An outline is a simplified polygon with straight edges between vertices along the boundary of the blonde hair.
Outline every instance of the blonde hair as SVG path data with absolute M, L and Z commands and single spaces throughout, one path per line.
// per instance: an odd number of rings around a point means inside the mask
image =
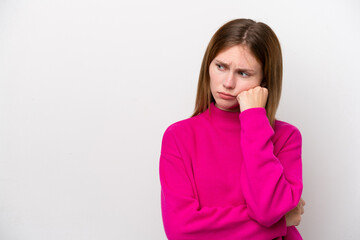
M 191 117 L 198 115 L 208 109 L 210 112 L 210 106 L 211 102 L 215 102 L 210 89 L 209 65 L 219 52 L 227 48 L 240 44 L 246 45 L 257 59 L 262 65 L 263 75 L 261 86 L 268 88 L 268 99 L 265 107 L 270 124 L 274 129 L 275 115 L 280 101 L 282 85 L 282 73 L 283 69 L 281 48 L 278 38 L 270 27 L 264 23 L 255 21 L 250 19 L 236 19 L 228 22 L 219 28 L 212 37 L 208 45 L 204 55 L 200 71 L 197 89 L 197 93 L 194 111 Z

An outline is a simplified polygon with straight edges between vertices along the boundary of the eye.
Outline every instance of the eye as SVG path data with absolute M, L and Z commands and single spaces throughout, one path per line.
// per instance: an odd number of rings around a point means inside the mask
M 219 68 L 218 69 L 223 70 L 224 68 L 222 65 L 218 64 L 215 65 Z M 221 69 L 221 68 L 222 68 L 223 69 Z
M 246 76 L 250 76 L 246 73 L 244 72 L 239 72 L 240 75 L 248 77 Z M 244 74 L 246 75 L 241 75 Z

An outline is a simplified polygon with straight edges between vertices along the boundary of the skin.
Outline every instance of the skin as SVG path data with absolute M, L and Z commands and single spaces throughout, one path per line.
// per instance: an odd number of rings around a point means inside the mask
M 215 100 L 215 105 L 219 108 L 226 111 L 236 112 L 243 111 L 253 106 L 260 106 L 267 102 L 267 89 L 259 86 L 263 77 L 262 69 L 261 65 L 245 45 L 236 45 L 220 52 L 212 61 L 209 66 L 210 86 L 212 94 Z M 233 99 L 227 100 L 220 97 L 219 92 L 227 93 L 233 96 Z M 253 92 L 256 88 L 255 96 Z
M 219 52 L 217 56 L 212 61 L 209 66 L 210 84 L 211 92 L 215 100 L 215 106 L 223 110 L 233 112 L 241 112 L 250 108 L 261 107 L 265 108 L 268 95 L 268 89 L 260 86 L 263 76 L 263 70 L 260 62 L 255 57 L 247 46 L 242 44 L 240 44 L 225 49 Z M 285 217 L 287 226 L 298 226 L 301 220 L 301 216 L 304 212 L 305 201 L 301 198 L 297 206 L 286 214 Z M 220 92 L 232 95 L 233 99 L 225 99 L 221 98 Z
M 301 216 L 304 212 L 305 201 L 301 198 L 297 206 L 286 214 L 285 216 L 286 222 L 286 226 L 298 226 L 300 223 L 302 218 Z

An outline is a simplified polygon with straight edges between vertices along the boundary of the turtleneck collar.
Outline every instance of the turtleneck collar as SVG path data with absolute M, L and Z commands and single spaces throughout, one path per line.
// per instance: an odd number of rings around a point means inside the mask
M 210 109 L 211 113 L 209 113 L 209 110 L 206 110 L 206 115 L 214 125 L 215 126 L 225 129 L 233 130 L 236 129 L 240 129 L 240 122 L 239 118 L 240 112 L 232 112 L 224 110 L 221 109 L 216 106 L 215 107 L 215 102 L 211 102 L 209 109 Z

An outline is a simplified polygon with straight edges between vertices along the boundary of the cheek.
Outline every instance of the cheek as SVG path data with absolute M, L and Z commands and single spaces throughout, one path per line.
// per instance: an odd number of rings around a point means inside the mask
M 209 73 L 210 78 L 210 82 L 213 84 L 217 84 L 222 81 L 221 80 L 221 79 L 219 75 L 215 70 L 210 68 Z
M 211 80 L 212 80 L 214 76 L 213 70 L 210 66 L 209 71 L 209 75 Z
M 239 84 L 239 89 L 238 94 L 243 91 L 247 91 L 248 90 L 256 87 L 260 85 L 261 84 L 259 84 L 255 81 L 251 81 L 253 82 L 242 82 L 242 84 Z
M 212 92 L 215 84 L 214 83 L 214 75 L 211 68 L 209 68 L 209 72 L 210 82 L 210 86 Z
M 261 82 L 261 79 L 257 78 L 259 77 L 256 77 L 252 78 L 250 81 L 246 81 L 245 83 L 246 87 L 251 88 L 255 88 L 256 86 L 260 86 Z

